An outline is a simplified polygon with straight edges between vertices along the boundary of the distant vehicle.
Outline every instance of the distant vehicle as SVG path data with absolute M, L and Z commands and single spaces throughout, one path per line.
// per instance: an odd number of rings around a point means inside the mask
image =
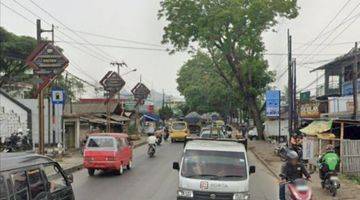
M 94 176 L 95 170 L 111 170 L 116 171 L 120 175 L 124 173 L 124 168 L 127 168 L 129 171 L 132 167 L 132 146 L 131 142 L 129 142 L 127 134 L 117 133 L 100 133 L 96 134 L 92 134 L 88 139 L 84 151 L 84 168 L 87 168 L 90 176 Z
M 245 146 L 239 141 L 226 139 L 222 140 L 202 139 L 194 139 L 187 141 L 180 164 L 174 161 L 172 168 L 179 171 L 179 184 L 177 194 L 177 200 L 190 199 L 249 199 L 249 176 L 251 173 L 255 173 L 255 166 L 249 166 Z
M 222 131 L 215 129 L 209 129 L 202 131 L 200 134 L 200 138 L 226 138 L 224 134 L 223 135 Z
M 251 128 L 253 129 L 249 130 L 248 134 L 248 138 L 251 140 L 256 139 L 258 139 L 258 135 L 257 130 L 256 128 Z
M 190 135 L 187 124 L 185 121 L 176 121 L 172 123 L 170 127 L 170 134 L 171 142 L 174 142 L 179 140 L 184 141 L 188 135 Z
M 214 123 L 214 125 L 215 127 L 220 129 L 221 127 L 225 125 L 225 122 L 222 120 L 216 120 Z
M 20 153 L 5 153 L 0 155 L 0 200 L 17 199 L 33 200 L 52 199 L 59 199 L 74 200 L 74 194 L 71 184 L 73 181 L 73 176 L 70 174 L 66 174 L 57 162 L 48 157 L 36 154 Z
M 221 129 L 224 134 L 227 138 L 231 138 L 233 134 L 233 128 L 229 125 L 224 125 Z

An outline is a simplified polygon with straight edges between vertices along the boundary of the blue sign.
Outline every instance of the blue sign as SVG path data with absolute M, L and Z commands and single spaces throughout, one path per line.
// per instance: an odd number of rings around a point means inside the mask
M 348 95 L 352 95 L 353 93 L 353 85 L 352 81 L 347 81 L 349 82 L 344 82 L 342 86 L 342 95 L 346 96 Z M 360 79 L 358 79 L 357 82 L 357 87 L 359 93 L 360 91 Z
M 64 104 L 65 98 L 64 90 L 60 89 L 54 89 L 51 91 L 51 95 L 52 103 L 55 104 Z
M 266 92 L 266 116 L 271 117 L 279 117 L 280 113 L 280 90 L 270 90 Z

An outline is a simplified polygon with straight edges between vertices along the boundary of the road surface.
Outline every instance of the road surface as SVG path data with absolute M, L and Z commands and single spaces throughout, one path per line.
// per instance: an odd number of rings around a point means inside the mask
M 114 200 L 169 200 L 176 199 L 176 193 L 178 180 L 177 177 L 177 171 L 172 170 L 172 162 L 180 159 L 181 154 L 183 147 L 183 143 L 176 143 L 174 144 L 165 143 L 157 149 L 155 158 L 149 158 L 146 154 L 147 145 L 135 149 L 134 154 L 134 168 L 120 176 L 115 175 L 111 173 L 107 173 L 97 172 L 95 176 L 89 177 L 86 170 L 82 170 L 74 173 L 74 181 L 73 186 L 75 194 L 76 200 L 87 200 L 91 199 Z M 261 200 L 273 200 L 277 199 L 277 193 L 278 189 L 275 178 L 269 172 L 254 156 L 250 151 L 249 154 L 249 162 L 257 167 L 256 173 L 251 176 L 250 183 L 252 199 Z

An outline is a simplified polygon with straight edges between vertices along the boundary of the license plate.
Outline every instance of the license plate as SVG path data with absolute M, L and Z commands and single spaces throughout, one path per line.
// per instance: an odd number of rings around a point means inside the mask
M 338 181 L 339 180 L 338 177 L 330 177 L 330 180 L 333 181 Z
M 300 185 L 302 186 L 297 186 L 296 189 L 301 192 L 304 192 L 309 190 L 309 187 L 306 185 Z

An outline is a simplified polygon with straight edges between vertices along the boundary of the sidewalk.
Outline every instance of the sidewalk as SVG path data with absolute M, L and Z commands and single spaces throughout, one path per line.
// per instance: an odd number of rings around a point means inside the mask
M 68 154 L 61 158 L 57 158 L 55 159 L 61 166 L 64 170 L 65 172 L 70 173 L 80 170 L 83 168 L 83 158 L 79 151 L 75 151 L 73 152 L 69 152 Z M 139 140 L 133 141 L 134 144 L 134 148 L 136 148 L 146 144 L 146 141 L 147 137 L 143 136 L 145 137 L 141 137 Z
M 320 179 L 317 171 L 311 175 L 312 179 L 312 183 L 310 183 L 312 189 L 314 194 L 315 199 L 327 200 L 342 199 L 340 200 L 360 199 L 359 190 L 360 192 L 360 186 L 353 184 L 347 180 L 341 180 L 341 187 L 336 197 L 332 197 L 327 191 L 321 188 Z M 279 178 L 281 167 L 283 163 L 278 156 L 275 155 L 274 150 L 274 144 L 271 144 L 265 141 L 249 141 L 248 146 L 249 144 L 249 150 L 251 150 L 255 155 L 271 172 L 275 177 Z

